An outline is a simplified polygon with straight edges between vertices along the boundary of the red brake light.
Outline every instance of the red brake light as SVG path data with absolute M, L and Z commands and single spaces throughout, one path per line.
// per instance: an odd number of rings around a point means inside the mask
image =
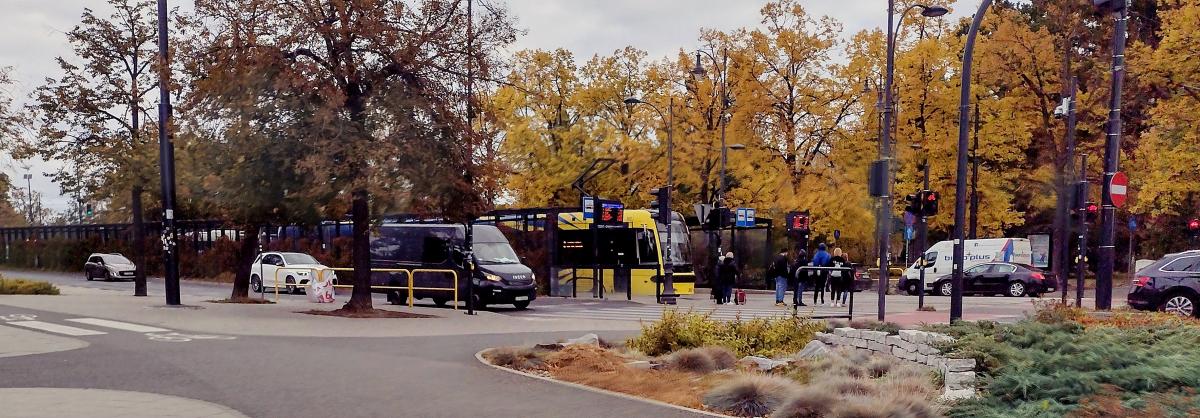
M 1150 285 L 1152 281 L 1151 277 L 1145 276 L 1139 276 L 1134 279 L 1133 283 L 1132 283 L 1134 287 L 1144 287 Z
M 1031 275 L 1032 278 L 1037 280 L 1040 281 L 1044 281 L 1045 279 L 1044 275 L 1042 273 L 1034 272 Z

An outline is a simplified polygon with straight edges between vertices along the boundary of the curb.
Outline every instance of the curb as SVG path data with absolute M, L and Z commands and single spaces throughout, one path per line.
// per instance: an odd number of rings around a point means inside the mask
M 576 383 L 549 378 L 528 373 L 492 364 L 487 361 L 483 358 L 483 353 L 492 350 L 492 348 L 487 348 L 476 353 L 475 357 L 481 364 L 510 373 L 526 377 L 574 388 L 580 390 L 612 396 L 620 398 L 654 405 L 711 417 L 726 418 L 734 418 L 734 417 L 697 409 L 685 407 L 651 399 L 634 396 L 629 394 L 602 389 Z

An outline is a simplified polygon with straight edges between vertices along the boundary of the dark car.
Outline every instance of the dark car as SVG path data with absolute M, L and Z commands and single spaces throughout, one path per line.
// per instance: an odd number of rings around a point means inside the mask
M 963 284 L 963 293 L 972 294 L 1002 294 L 1007 296 L 1016 297 L 1028 295 L 1035 297 L 1043 293 L 1056 291 L 1055 281 L 1046 273 L 1035 267 L 1023 264 L 1003 262 L 992 262 L 976 265 L 964 271 Z M 950 274 L 939 278 L 934 284 L 934 288 L 939 295 L 950 296 L 953 288 Z
M 468 280 L 464 253 L 465 229 L 463 225 L 451 224 L 398 224 L 384 223 L 370 241 L 373 269 L 405 269 L 413 272 L 413 296 L 417 299 L 431 299 L 440 306 L 454 299 L 453 293 L 443 290 L 457 287 L 458 299 L 464 301 L 468 296 Z M 523 264 L 501 231 L 494 226 L 474 224 L 472 252 L 474 260 L 474 302 L 477 309 L 492 304 L 512 304 L 519 309 L 525 309 L 537 296 L 534 274 L 531 269 Z M 407 285 L 406 272 L 377 272 L 372 275 L 372 286 L 403 287 Z M 407 290 L 388 290 L 388 299 L 394 304 L 408 299 Z M 458 279 L 455 285 L 453 277 Z
M 132 262 L 122 255 L 117 253 L 104 254 L 100 253 L 94 253 L 89 256 L 84 266 L 85 272 L 85 276 L 87 280 L 102 279 L 107 281 L 111 280 L 134 279 L 136 267 Z
M 1142 310 L 1159 310 L 1185 316 L 1196 316 L 1200 311 L 1196 310 L 1200 297 L 1200 249 L 1174 254 L 1169 254 L 1137 272 L 1127 299 L 1128 306 Z

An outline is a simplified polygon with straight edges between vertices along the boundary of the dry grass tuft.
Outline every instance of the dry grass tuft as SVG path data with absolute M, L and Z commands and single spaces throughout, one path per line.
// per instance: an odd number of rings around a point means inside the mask
M 856 378 L 852 378 L 843 376 L 831 376 L 831 377 L 818 383 L 819 386 L 823 386 L 825 390 L 843 396 L 866 396 L 875 395 L 879 391 L 871 381 Z
M 553 368 L 569 368 L 581 371 L 602 372 L 613 372 L 624 369 L 625 360 L 615 353 L 597 346 L 585 345 L 573 345 L 566 347 L 547 356 L 547 364 Z
M 561 380 L 652 399 L 677 405 L 693 408 L 702 408 L 700 394 L 707 392 L 715 382 L 724 377 L 719 375 L 709 375 L 698 377 L 691 373 L 675 370 L 648 370 L 632 369 L 625 366 L 626 359 L 611 351 L 592 346 L 571 346 L 547 355 L 547 368 L 553 377 Z
M 840 401 L 838 396 L 813 386 L 806 386 L 788 397 L 776 411 L 771 414 L 771 418 L 823 418 L 833 406 Z
M 888 374 L 896 365 L 895 361 L 883 356 L 876 356 L 867 363 L 866 370 L 871 378 L 879 378 Z
M 700 349 L 684 349 L 676 352 L 667 357 L 664 361 L 670 368 L 681 371 L 699 374 L 705 374 L 710 373 L 718 369 L 716 362 L 712 358 L 707 351 Z
M 707 346 L 699 349 L 707 354 L 714 362 L 717 370 L 724 370 L 733 368 L 736 365 L 737 359 L 730 349 L 720 346 Z
M 798 385 L 789 379 L 781 377 L 753 374 L 749 374 L 736 377 L 715 387 L 704 396 L 704 404 L 713 410 L 730 415 L 742 417 L 754 417 L 765 416 L 781 406 L 783 402 L 799 389 Z
M 501 347 L 486 351 L 482 356 L 494 365 L 520 370 L 525 370 L 544 369 L 545 362 L 540 355 L 545 352 L 532 347 Z
M 943 415 L 935 408 L 923 400 L 906 397 L 902 396 L 868 397 L 850 397 L 836 404 L 825 417 L 830 418 L 939 418 Z

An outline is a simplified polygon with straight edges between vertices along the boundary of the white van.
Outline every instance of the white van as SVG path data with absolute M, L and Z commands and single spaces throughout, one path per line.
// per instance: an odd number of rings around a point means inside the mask
M 964 271 L 978 264 L 989 262 L 1008 262 L 1032 265 L 1032 249 L 1028 239 L 1018 238 L 998 238 L 994 239 L 986 239 L 966 240 L 964 250 Z M 923 258 L 926 262 L 925 269 L 925 280 L 927 292 L 936 279 L 953 272 L 953 241 L 940 241 L 930 247 Z M 920 272 L 919 261 L 906 269 L 898 284 L 899 289 L 911 295 L 919 295 Z

